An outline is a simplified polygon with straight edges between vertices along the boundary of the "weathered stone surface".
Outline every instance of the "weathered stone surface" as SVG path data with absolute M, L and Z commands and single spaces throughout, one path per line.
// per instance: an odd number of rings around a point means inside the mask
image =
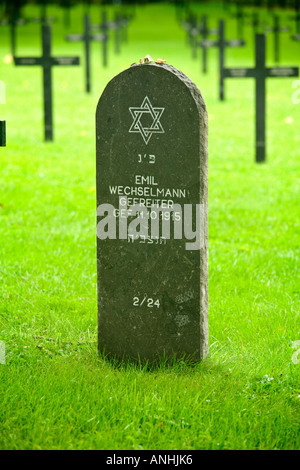
M 208 355 L 208 127 L 206 106 L 199 90 L 189 78 L 170 65 L 151 64 L 132 66 L 118 75 L 107 85 L 99 101 L 96 114 L 97 191 L 97 244 L 99 348 L 107 353 L 120 359 L 138 359 L 153 362 L 160 357 L 187 357 L 197 361 Z M 140 203 L 147 207 L 150 227 L 151 217 L 151 204 L 157 204 L 165 209 L 164 218 L 171 216 L 182 226 L 182 239 L 175 237 L 175 224 L 172 219 L 170 237 L 155 237 L 149 228 L 147 237 L 142 224 L 138 227 L 145 236 L 134 240 L 121 230 L 124 239 L 120 239 L 120 224 L 124 230 L 124 224 L 131 228 L 136 216 L 125 219 L 107 217 L 108 212 L 98 210 L 104 204 L 109 204 L 118 210 L 126 201 L 128 210 L 134 204 Z M 184 220 L 188 203 L 193 209 L 193 222 L 196 218 L 196 209 L 200 215 L 201 239 L 196 234 L 193 238 L 185 231 Z M 116 239 L 106 238 L 103 232 L 105 224 L 107 229 L 113 227 L 113 218 L 116 223 Z M 199 242 L 200 249 L 189 249 L 196 238 Z M 180 223 L 178 219 L 178 207 L 182 209 Z

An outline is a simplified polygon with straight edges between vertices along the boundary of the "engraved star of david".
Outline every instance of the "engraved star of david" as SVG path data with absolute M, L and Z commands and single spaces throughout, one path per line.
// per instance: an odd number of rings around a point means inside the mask
M 160 119 L 165 108 L 159 107 L 153 107 L 148 97 L 146 96 L 143 101 L 140 107 L 128 107 L 133 119 L 133 122 L 129 130 L 130 133 L 140 133 L 142 136 L 145 143 L 147 145 L 153 133 L 163 133 L 165 132 L 160 122 Z M 152 117 L 153 121 L 150 127 L 144 127 L 141 122 L 141 118 L 144 114 L 148 114 Z

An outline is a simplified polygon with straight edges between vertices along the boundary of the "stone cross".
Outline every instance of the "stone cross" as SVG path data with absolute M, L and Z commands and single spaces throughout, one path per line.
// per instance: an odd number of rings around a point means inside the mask
M 251 20 L 247 23 L 252 26 L 253 33 L 254 37 L 254 42 L 257 34 L 262 30 L 265 25 L 265 23 L 260 20 L 259 12 L 257 11 L 253 11 L 251 16 Z
M 245 14 L 243 8 L 243 4 L 239 2 L 237 3 L 236 4 L 236 12 L 232 15 L 236 18 L 237 32 L 237 37 L 243 38 L 244 34 L 244 20 L 246 15 Z
M 218 29 L 209 29 L 207 23 L 207 16 L 203 14 L 201 21 L 200 33 L 202 37 L 202 41 L 206 41 L 208 35 L 214 35 L 219 33 Z M 208 47 L 201 45 L 202 49 L 202 72 L 205 73 L 207 72 L 207 57 Z M 198 43 L 196 43 L 197 47 Z
M 150 63 L 132 66 L 119 74 L 109 82 L 99 100 L 96 113 L 97 241 L 98 291 L 98 320 L 99 350 L 115 358 L 155 362 L 161 358 L 170 359 L 174 357 L 198 361 L 208 354 L 208 162 L 208 126 L 206 106 L 199 90 L 189 78 L 171 65 Z
M 265 117 L 266 113 L 266 87 L 265 82 L 266 78 L 287 77 L 293 77 L 298 76 L 299 72 L 298 67 L 266 67 L 266 39 L 264 34 L 257 34 L 255 52 L 256 60 L 254 68 L 224 68 L 222 73 L 224 78 L 246 78 L 250 77 L 255 79 L 256 87 L 256 162 L 264 162 L 266 158 Z
M 18 66 L 41 66 L 43 69 L 43 81 L 44 103 L 44 135 L 46 141 L 53 141 L 53 129 L 52 106 L 52 66 L 72 66 L 79 65 L 79 57 L 51 57 L 51 26 L 47 24 L 42 24 L 42 57 L 14 57 L 14 63 Z
M 86 92 L 91 92 L 91 85 L 90 62 L 90 41 L 98 41 L 102 42 L 106 44 L 107 36 L 103 34 L 96 34 L 92 35 L 90 31 L 90 22 L 89 15 L 85 13 L 84 18 L 84 30 L 83 34 L 71 34 L 66 36 L 67 41 L 76 42 L 84 41 L 85 60 L 85 64 L 86 86 Z
M 0 120 L 0 146 L 6 146 L 6 121 L 2 120 Z
M 0 120 L 0 146 L 6 146 L 6 121 L 4 120 Z M 5 104 L 5 85 L 3 81 L 0 81 L 0 104 Z
M 47 16 L 47 12 L 48 2 L 47 0 L 39 0 L 40 10 L 40 17 L 36 17 L 31 20 L 35 23 L 47 23 L 55 21 L 55 19 L 56 18 Z
M 295 0 L 295 16 L 289 18 L 292 19 L 295 21 L 296 29 L 296 33 L 299 34 L 300 34 L 300 0 Z
M 278 63 L 280 59 L 279 60 L 280 54 L 280 33 L 283 32 L 287 32 L 291 29 L 290 28 L 285 26 L 280 26 L 280 19 L 279 15 L 273 15 L 273 27 L 266 27 L 265 30 L 267 32 L 273 32 L 274 34 L 274 61 Z
M 219 40 L 203 40 L 198 43 L 200 46 L 208 48 L 211 47 L 218 47 L 219 51 L 219 96 L 220 100 L 224 100 L 224 78 L 222 72 L 224 68 L 225 58 L 225 51 L 226 47 L 240 47 L 245 45 L 245 41 L 241 39 L 235 39 L 225 40 L 225 24 L 224 20 L 219 20 Z
M 102 45 L 103 43 L 103 49 L 102 47 L 103 55 L 103 66 L 106 67 L 108 63 L 107 52 L 108 32 L 111 29 L 118 29 L 117 25 L 113 22 L 109 22 L 107 18 L 107 14 L 106 11 L 102 11 L 101 17 L 100 24 L 91 25 L 91 29 L 98 29 L 102 32 L 103 38 Z
M 26 20 L 18 17 L 18 12 L 15 7 L 13 7 L 10 13 L 9 19 L 5 19 L 0 21 L 0 25 L 9 25 L 10 29 L 10 36 L 11 52 L 12 56 L 14 56 L 16 52 L 17 32 L 17 26 L 24 25 L 26 24 Z
M 196 42 L 196 37 L 199 33 L 199 31 L 197 23 L 197 16 L 194 14 L 190 14 L 186 20 L 182 22 L 183 29 L 184 28 L 187 32 L 187 43 L 191 46 L 192 52 L 192 58 L 196 58 L 197 53 Z

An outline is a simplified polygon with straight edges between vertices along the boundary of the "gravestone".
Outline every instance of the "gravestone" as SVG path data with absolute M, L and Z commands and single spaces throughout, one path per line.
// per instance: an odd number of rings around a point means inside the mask
M 172 358 L 188 358 L 197 362 L 208 354 L 208 182 L 207 178 L 208 168 L 208 127 L 206 106 L 199 90 L 189 78 L 172 66 L 153 63 L 135 65 L 123 71 L 109 82 L 100 98 L 96 113 L 97 234 L 98 304 L 99 350 L 115 358 L 156 362 L 159 357 Z

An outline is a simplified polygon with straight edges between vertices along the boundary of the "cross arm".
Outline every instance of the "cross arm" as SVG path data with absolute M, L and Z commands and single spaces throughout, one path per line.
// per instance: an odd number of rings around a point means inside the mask
M 43 65 L 43 58 L 41 57 L 14 57 L 14 61 L 15 65 L 29 65 L 27 66 L 36 65 Z
M 55 57 L 51 58 L 52 65 L 69 66 L 75 65 L 79 65 L 80 63 L 80 58 L 75 56 L 76 57 Z
M 222 72 L 224 78 L 251 78 L 255 78 L 256 76 L 256 72 L 255 68 L 224 68 Z
M 80 41 L 84 40 L 84 36 L 80 34 L 70 34 L 66 36 L 66 40 L 72 42 Z
M 292 77 L 299 76 L 299 68 L 297 67 L 275 67 L 271 68 L 266 68 L 266 76 L 269 77 Z
M 272 27 L 265 27 L 265 32 L 277 32 L 275 31 L 282 32 L 289 32 L 290 30 L 290 28 L 286 26 L 282 26 L 277 29 Z
M 90 36 L 91 41 L 92 40 L 99 41 L 105 41 L 108 37 L 108 35 L 106 34 L 99 33 L 101 34 L 95 34 Z
M 240 39 L 232 39 L 230 40 L 226 40 L 224 41 L 226 46 L 233 47 L 238 47 L 243 46 L 247 43 L 244 40 Z
M 198 45 L 202 47 L 208 48 L 209 47 L 217 47 L 219 45 L 219 41 L 206 39 L 204 40 L 200 40 L 202 41 L 197 42 L 197 46 Z

